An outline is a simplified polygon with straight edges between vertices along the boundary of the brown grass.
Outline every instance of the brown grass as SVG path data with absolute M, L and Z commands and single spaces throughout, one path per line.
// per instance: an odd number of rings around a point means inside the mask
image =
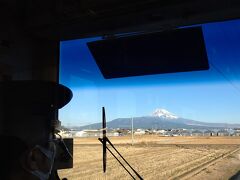
M 139 136 L 134 138 L 134 146 L 131 146 L 131 137 L 118 137 L 110 138 L 113 143 L 116 147 L 134 168 L 146 179 L 170 179 L 178 176 L 186 172 L 190 172 L 194 168 L 234 150 L 240 146 L 240 137 L 161 137 L 148 135 L 150 136 Z M 100 142 L 95 138 L 78 138 L 74 140 L 74 168 L 72 169 L 58 171 L 61 177 L 66 177 L 70 180 L 81 179 L 131 179 L 129 175 L 125 171 L 112 156 L 108 153 L 107 171 L 104 175 L 102 171 L 102 150 Z

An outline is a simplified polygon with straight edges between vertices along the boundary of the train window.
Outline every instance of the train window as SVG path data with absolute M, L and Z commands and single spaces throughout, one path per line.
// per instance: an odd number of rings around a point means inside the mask
M 107 123 L 107 135 L 122 154 L 144 179 L 162 179 L 190 177 L 201 179 L 208 179 L 213 177 L 217 179 L 227 179 L 237 174 L 240 166 L 239 158 L 240 132 L 240 113 L 239 109 L 240 95 L 240 20 L 233 20 L 224 22 L 201 24 L 209 63 L 209 69 L 202 71 L 184 72 L 138 76 L 112 79 L 105 79 L 86 43 L 101 40 L 100 37 L 67 41 L 61 41 L 60 60 L 60 82 L 73 90 L 73 99 L 64 109 L 59 111 L 59 118 L 62 123 L 61 133 L 63 137 L 74 137 L 74 169 L 59 170 L 60 176 L 75 180 L 79 177 L 86 179 L 129 179 L 128 174 L 111 155 L 107 153 L 107 169 L 105 174 L 102 170 L 102 152 L 101 143 L 97 140 L 101 135 L 101 108 L 105 106 Z

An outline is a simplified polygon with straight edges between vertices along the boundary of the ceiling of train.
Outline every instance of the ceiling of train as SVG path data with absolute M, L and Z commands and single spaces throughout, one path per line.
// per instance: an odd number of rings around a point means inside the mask
M 152 0 L 100 0 L 54 0 L 50 1 L 36 0 L 0 0 L 0 13 L 1 21 L 4 25 L 6 24 L 15 22 L 20 28 L 24 32 L 36 37 L 43 37 L 51 39 L 60 39 L 60 40 L 81 38 L 86 37 L 103 35 L 110 36 L 117 33 L 131 32 L 142 31 L 140 32 L 158 31 L 183 26 L 203 23 L 215 21 L 221 21 L 231 19 L 235 19 L 240 17 L 240 0 Z

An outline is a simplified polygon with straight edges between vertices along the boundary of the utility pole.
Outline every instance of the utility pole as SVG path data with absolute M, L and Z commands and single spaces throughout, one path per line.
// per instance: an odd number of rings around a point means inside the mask
M 133 134 L 133 116 L 132 118 L 132 122 L 131 120 L 132 124 L 131 122 L 132 126 L 132 147 L 134 142 L 134 141 L 133 137 L 134 139 Z

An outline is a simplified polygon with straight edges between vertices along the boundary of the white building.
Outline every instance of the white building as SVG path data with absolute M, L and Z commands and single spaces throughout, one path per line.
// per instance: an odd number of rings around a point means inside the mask
M 134 132 L 134 135 L 144 135 L 146 133 L 145 130 L 140 129 L 136 129 L 138 130 Z
M 102 130 L 81 130 L 83 131 L 79 131 L 75 133 L 75 137 L 102 137 Z M 111 132 L 107 132 L 107 136 L 119 136 L 119 133 L 117 132 L 113 132 L 109 131 Z

